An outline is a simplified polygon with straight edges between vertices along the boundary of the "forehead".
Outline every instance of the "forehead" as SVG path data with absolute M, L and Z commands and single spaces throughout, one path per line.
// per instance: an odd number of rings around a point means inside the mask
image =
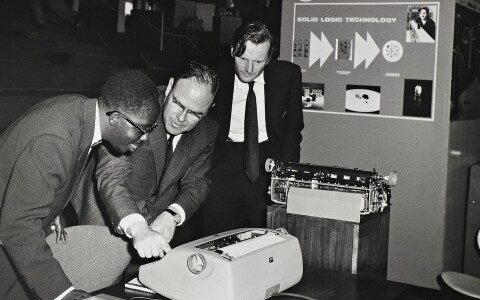
M 251 41 L 247 41 L 245 44 L 246 48 L 244 53 L 241 57 L 246 59 L 263 61 L 268 59 L 268 53 L 270 46 L 270 42 L 264 42 L 259 44 L 255 44 Z
M 178 101 L 184 106 L 190 110 L 197 112 L 202 112 L 206 111 L 209 107 L 213 100 L 213 96 L 211 93 L 211 86 L 208 84 L 198 82 L 192 77 L 189 78 L 184 78 L 178 79 L 175 83 L 171 93 L 174 98 Z

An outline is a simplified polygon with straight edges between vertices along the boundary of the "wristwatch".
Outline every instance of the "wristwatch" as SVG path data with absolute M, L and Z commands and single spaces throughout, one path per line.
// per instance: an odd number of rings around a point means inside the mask
M 168 208 L 164 210 L 166 211 L 164 212 L 166 212 L 172 215 L 177 226 L 181 221 L 181 216 L 174 211 Z

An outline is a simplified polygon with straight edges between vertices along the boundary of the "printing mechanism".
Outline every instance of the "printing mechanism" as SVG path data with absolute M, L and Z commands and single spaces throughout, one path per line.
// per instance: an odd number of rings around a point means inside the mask
M 272 173 L 271 178 L 270 193 L 272 201 L 277 203 L 284 204 L 288 203 L 289 192 L 292 187 L 304 189 L 331 191 L 360 194 L 363 199 L 363 204 L 359 214 L 364 215 L 381 211 L 386 207 L 390 205 L 391 191 L 391 187 L 396 185 L 397 179 L 397 172 L 392 172 L 387 176 L 383 176 L 375 171 L 369 171 L 357 169 L 351 169 L 333 166 L 325 166 L 317 165 L 275 161 L 272 159 L 267 159 L 265 166 L 266 171 Z

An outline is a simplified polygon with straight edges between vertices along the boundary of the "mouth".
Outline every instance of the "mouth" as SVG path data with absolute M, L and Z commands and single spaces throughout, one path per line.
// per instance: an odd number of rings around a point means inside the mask
M 177 128 L 175 129 L 179 129 L 183 127 L 183 125 L 181 124 L 177 124 L 175 121 L 171 120 L 171 123 L 172 127 Z

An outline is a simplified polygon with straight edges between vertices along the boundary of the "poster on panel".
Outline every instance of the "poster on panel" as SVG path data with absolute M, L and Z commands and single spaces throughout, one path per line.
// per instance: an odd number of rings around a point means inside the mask
M 291 52 L 285 56 L 302 68 L 303 92 L 302 102 L 304 110 L 323 113 L 352 114 L 390 118 L 405 118 L 432 121 L 434 117 L 436 68 L 437 62 L 438 32 L 440 3 L 431 1 L 415 2 L 318 2 L 312 1 L 293 2 L 293 26 L 291 44 Z

